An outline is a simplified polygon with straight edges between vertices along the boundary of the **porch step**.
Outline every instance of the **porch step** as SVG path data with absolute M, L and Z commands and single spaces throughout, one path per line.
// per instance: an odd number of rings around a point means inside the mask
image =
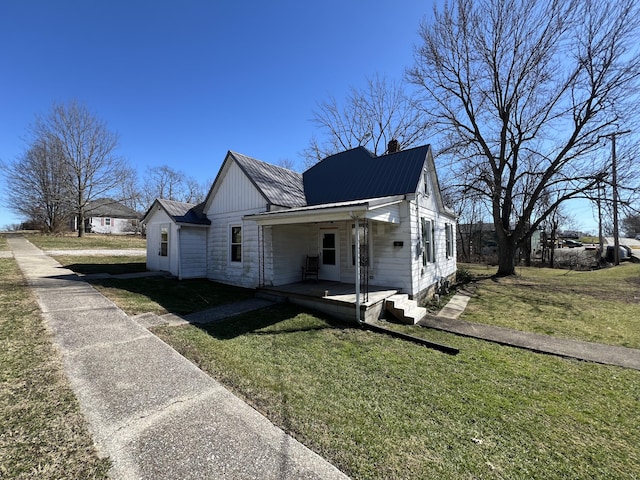
M 418 306 L 417 302 L 409 299 L 407 294 L 396 294 L 389 297 L 385 300 L 385 310 L 392 314 L 397 319 L 402 323 L 411 325 L 415 324 L 424 318 L 427 313 L 426 309 Z

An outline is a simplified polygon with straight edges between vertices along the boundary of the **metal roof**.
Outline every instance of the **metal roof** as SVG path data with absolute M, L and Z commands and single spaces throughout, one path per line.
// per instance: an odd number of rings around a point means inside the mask
M 208 225 L 211 223 L 204 213 L 204 203 L 196 204 L 187 203 L 163 199 L 156 199 L 156 200 L 176 223 L 184 223 Z
M 304 191 L 308 205 L 317 205 L 331 203 L 414 193 L 420 179 L 430 146 L 426 145 L 377 157 L 362 146 L 330 156 L 303 173 Z
M 247 176 L 270 204 L 285 207 L 298 207 L 307 205 L 303 188 L 302 175 L 298 173 L 285 168 L 263 162 L 235 152 L 230 153 Z

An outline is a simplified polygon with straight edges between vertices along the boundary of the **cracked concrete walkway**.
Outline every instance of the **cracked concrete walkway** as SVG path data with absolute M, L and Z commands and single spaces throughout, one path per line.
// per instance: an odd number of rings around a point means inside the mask
M 16 260 L 36 295 L 46 322 L 62 355 L 65 368 L 100 453 L 109 456 L 113 463 L 111 477 L 118 480 L 141 479 L 347 479 L 343 473 L 281 430 L 136 322 L 82 279 L 46 255 L 21 236 L 8 236 L 8 242 Z

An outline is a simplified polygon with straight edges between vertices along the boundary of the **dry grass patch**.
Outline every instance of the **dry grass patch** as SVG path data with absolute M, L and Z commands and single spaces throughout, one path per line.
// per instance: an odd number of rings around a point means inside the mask
M 146 239 L 138 235 L 111 235 L 87 234 L 81 238 L 76 235 L 51 235 L 31 234 L 24 237 L 39 248 L 45 250 L 72 249 L 118 249 L 141 248 L 146 248 Z
M 110 461 L 98 458 L 76 399 L 64 374 L 60 358 L 42 321 L 36 302 L 21 276 L 14 259 L 0 259 L 0 341 L 0 478 L 29 479 L 60 479 L 65 478 L 106 479 Z
M 469 321 L 489 324 L 555 336 L 636 348 L 640 347 L 640 264 L 625 263 L 618 267 L 584 272 L 532 267 L 517 267 L 517 276 L 500 278 L 490 276 L 494 271 L 485 267 L 465 265 L 478 279 L 475 283 L 477 289 L 461 318 Z

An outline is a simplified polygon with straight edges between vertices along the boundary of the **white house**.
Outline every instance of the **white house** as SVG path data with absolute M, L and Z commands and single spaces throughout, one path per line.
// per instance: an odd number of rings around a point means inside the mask
M 361 147 L 330 156 L 301 174 L 229 151 L 202 207 L 202 215 L 197 226 L 206 238 L 206 246 L 199 251 L 200 273 L 211 280 L 252 288 L 290 284 L 302 281 L 302 271 L 308 257 L 319 257 L 318 280 L 392 287 L 419 302 L 431 296 L 440 284 L 454 280 L 456 270 L 455 237 L 455 214 L 443 205 L 430 147 L 426 145 L 377 157 Z M 187 243 L 175 229 L 194 226 L 169 214 L 159 199 L 144 217 L 148 233 L 147 260 L 149 269 L 184 273 Z M 158 234 L 160 228 L 167 232 L 168 238 Z M 165 252 L 165 258 L 158 261 L 158 252 Z
M 106 198 L 102 198 L 87 203 L 85 210 L 85 231 L 88 232 L 106 234 L 119 234 L 132 233 L 138 231 L 141 215 L 134 210 L 114 200 Z M 77 230 L 77 218 L 74 218 L 72 227 L 74 231 Z

